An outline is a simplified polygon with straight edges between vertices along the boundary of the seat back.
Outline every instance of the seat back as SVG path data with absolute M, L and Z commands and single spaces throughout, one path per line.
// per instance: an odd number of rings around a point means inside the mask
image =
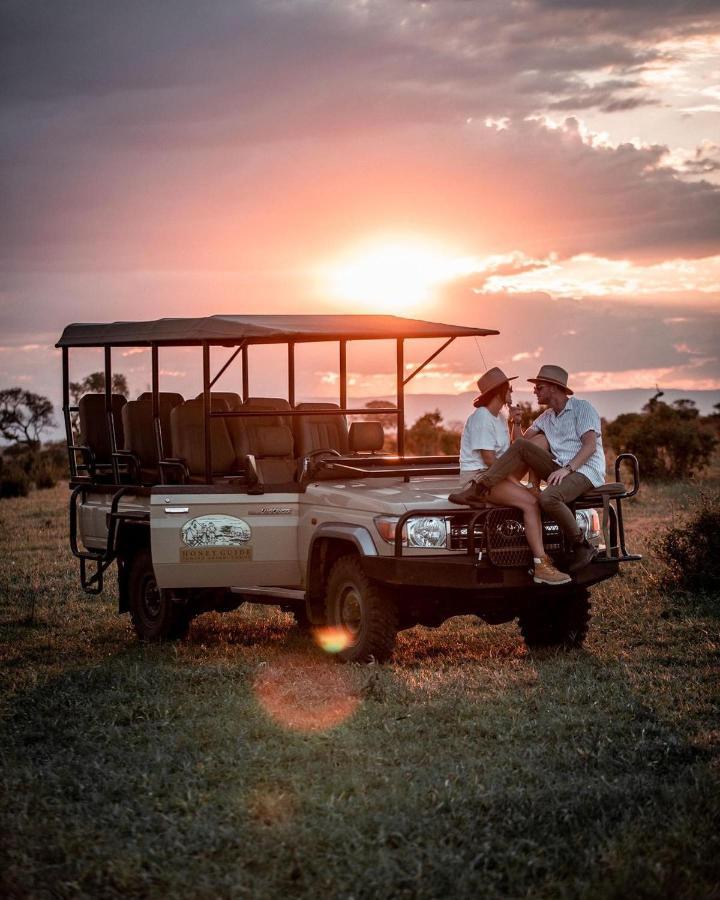
M 170 421 L 171 410 L 185 401 L 182 395 L 175 392 L 158 392 L 160 424 L 164 456 L 168 458 L 174 456 L 172 444 Z M 143 419 L 152 434 L 147 438 L 132 439 L 137 445 L 140 441 L 147 442 L 152 441 L 153 448 L 155 445 L 154 427 L 152 419 L 152 406 L 150 406 L 150 417 L 148 425 L 146 417 Z M 148 402 L 152 403 L 152 395 L 149 391 L 139 395 L 137 402 L 143 403 Z M 126 432 L 126 449 L 132 450 L 128 443 L 128 437 Z M 133 416 L 140 416 L 140 413 L 133 413 Z M 148 415 L 145 411 L 142 416 Z
M 347 453 L 349 446 L 347 421 L 345 415 L 329 414 L 326 410 L 339 409 L 338 404 L 328 403 L 301 403 L 296 406 L 297 410 L 307 411 L 308 415 L 303 415 L 295 417 L 295 431 L 296 453 L 299 457 L 319 449 L 334 449 L 343 454 Z
M 173 408 L 170 414 L 170 423 L 174 456 L 184 460 L 192 478 L 203 478 L 205 474 L 204 437 L 203 426 L 203 400 L 193 399 Z M 210 433 L 213 473 L 232 473 L 238 470 L 237 455 L 225 420 L 221 418 L 210 418 Z M 227 402 L 217 398 L 210 403 L 212 411 L 227 411 Z
M 254 454 L 258 476 L 263 484 L 291 482 L 295 477 L 296 465 L 293 453 L 294 442 L 292 433 L 288 425 L 267 425 L 257 429 L 255 440 L 255 450 Z
M 267 411 L 268 415 L 261 415 L 228 419 L 232 438 L 239 457 L 249 454 L 258 456 L 258 449 L 261 439 L 261 432 L 269 426 L 285 426 L 289 428 L 289 416 L 283 416 L 282 413 L 291 409 L 289 402 L 282 398 L 251 397 L 241 405 L 241 410 Z
M 112 449 L 105 407 L 105 393 L 90 393 L 80 398 L 79 405 L 80 444 L 90 448 L 96 464 L 107 465 L 112 464 Z M 127 401 L 123 394 L 111 394 L 111 407 L 117 448 L 122 448 L 124 444 L 124 436 L 121 411 Z
M 383 449 L 384 441 L 384 435 L 382 423 L 378 421 L 367 421 L 363 422 L 354 422 L 350 425 L 349 434 L 349 445 L 350 451 L 354 453 L 367 452 L 374 453 Z

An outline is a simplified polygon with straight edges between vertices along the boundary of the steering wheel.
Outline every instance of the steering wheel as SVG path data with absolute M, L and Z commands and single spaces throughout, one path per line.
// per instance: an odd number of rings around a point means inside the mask
M 336 449 L 325 448 L 323 449 L 319 449 L 313 450 L 304 455 L 304 459 L 309 461 L 314 458 L 324 455 L 329 455 L 339 457 L 343 455 Z
M 310 478 L 313 471 L 321 460 L 320 458 L 330 456 L 340 457 L 343 455 L 335 449 L 325 448 L 310 451 L 302 457 L 300 465 L 300 480 L 303 481 Z M 319 461 L 313 465 L 311 462 L 316 459 Z

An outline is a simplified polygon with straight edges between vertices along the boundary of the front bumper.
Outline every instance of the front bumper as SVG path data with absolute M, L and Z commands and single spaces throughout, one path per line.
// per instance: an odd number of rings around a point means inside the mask
M 484 561 L 478 561 L 465 554 L 443 554 L 434 557 L 406 556 L 389 556 L 361 557 L 363 568 L 368 577 L 388 585 L 421 588 L 438 588 L 447 590 L 470 591 L 480 596 L 502 598 L 514 593 L 524 593 L 530 590 L 541 592 L 558 589 L 534 583 L 528 567 L 499 567 Z M 573 585 L 587 587 L 612 577 L 619 572 L 619 559 L 600 556 L 573 576 Z

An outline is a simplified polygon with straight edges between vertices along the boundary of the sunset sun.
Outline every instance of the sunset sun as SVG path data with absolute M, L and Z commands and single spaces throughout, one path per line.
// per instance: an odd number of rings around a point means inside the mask
M 434 293 L 440 285 L 463 273 L 467 266 L 463 259 L 433 241 L 403 239 L 379 241 L 359 247 L 322 269 L 323 286 L 336 300 L 362 305 L 362 311 L 391 313 L 413 309 L 431 301 Z

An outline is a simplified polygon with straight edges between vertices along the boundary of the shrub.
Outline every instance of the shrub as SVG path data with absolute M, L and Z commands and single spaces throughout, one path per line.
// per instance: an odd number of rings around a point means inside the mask
M 664 579 L 664 587 L 692 591 L 705 591 L 710 592 L 720 588 L 720 496 L 705 497 L 690 517 L 685 523 L 668 530 L 660 542 L 660 549 L 670 569 Z
M 629 413 L 621 415 L 607 425 L 606 433 L 607 441 L 617 453 L 632 452 L 638 459 L 643 479 L 679 479 L 691 477 L 707 466 L 713 451 L 718 442 L 698 417 L 697 411 L 691 401 L 677 401 L 671 406 L 654 397 L 646 405 L 642 413 Z
M 46 464 L 41 464 L 35 471 L 33 474 L 33 478 L 36 488 L 40 490 L 56 487 L 57 481 L 50 466 Z
M 28 495 L 30 484 L 30 480 L 27 474 L 20 467 L 15 464 L 10 464 L 4 466 L 0 475 L 0 498 L 7 498 L 24 496 Z

